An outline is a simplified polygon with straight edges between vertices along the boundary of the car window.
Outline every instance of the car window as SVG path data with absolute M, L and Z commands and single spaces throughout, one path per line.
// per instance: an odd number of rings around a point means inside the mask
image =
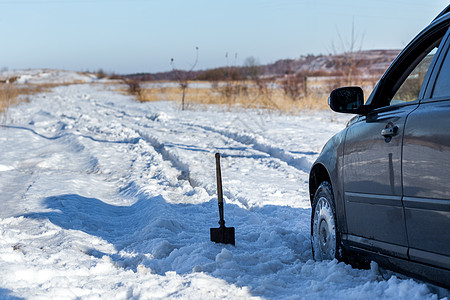
M 393 105 L 405 103 L 417 100 L 426 74 L 437 51 L 438 47 L 436 46 L 432 48 L 406 78 L 402 84 L 394 95 L 390 101 L 389 105 Z
M 448 50 L 447 53 L 438 75 L 434 88 L 432 98 L 450 96 L 450 55 Z

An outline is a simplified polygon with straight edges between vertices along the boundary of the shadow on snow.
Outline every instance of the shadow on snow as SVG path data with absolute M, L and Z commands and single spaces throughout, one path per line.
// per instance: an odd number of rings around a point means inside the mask
M 310 209 L 301 209 L 277 206 L 267 206 L 246 210 L 235 205 L 226 205 L 225 210 L 226 225 L 236 227 L 236 246 L 217 244 L 209 241 L 209 227 L 218 227 L 217 199 L 201 204 L 169 204 L 162 196 L 150 197 L 141 194 L 137 196 L 137 202 L 130 206 L 117 206 L 108 204 L 96 198 L 88 198 L 73 194 L 48 197 L 44 201 L 44 205 L 54 211 L 28 214 L 24 217 L 35 219 L 47 219 L 54 224 L 64 229 L 77 230 L 102 238 L 115 246 L 117 252 L 113 254 L 106 254 L 93 248 L 87 253 L 95 257 L 107 255 L 121 267 L 135 271 L 140 264 L 163 276 L 167 271 L 175 271 L 179 274 L 188 274 L 194 272 L 204 272 L 238 286 L 248 286 L 253 294 L 276 298 L 280 288 L 286 294 L 286 286 L 295 285 L 296 279 L 292 269 L 311 258 L 309 235 L 309 219 Z M 294 288 L 291 293 L 297 293 Z
M 22 298 L 10 295 L 12 292 L 10 290 L 2 288 L 0 288 L 0 299 L 7 300 L 20 300 L 25 298 Z

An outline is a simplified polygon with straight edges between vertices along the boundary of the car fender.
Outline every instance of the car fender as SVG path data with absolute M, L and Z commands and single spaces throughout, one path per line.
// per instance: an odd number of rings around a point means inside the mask
M 345 129 L 335 135 L 326 143 L 318 157 L 312 166 L 309 178 L 309 189 L 311 205 L 316 191 L 321 182 L 325 181 L 329 181 L 332 186 L 333 194 L 335 202 L 336 215 L 338 226 L 338 231 L 342 233 L 346 233 L 345 207 L 343 193 L 342 169 L 343 163 L 343 154 L 345 138 L 348 129 Z

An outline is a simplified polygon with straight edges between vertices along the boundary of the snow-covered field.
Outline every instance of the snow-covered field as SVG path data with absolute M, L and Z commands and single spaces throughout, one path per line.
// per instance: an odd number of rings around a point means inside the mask
M 371 270 L 358 270 L 337 261 L 317 262 L 312 261 L 309 236 L 311 211 L 308 196 L 308 170 L 326 140 L 345 126 L 348 116 L 316 111 L 306 111 L 295 117 L 260 111 L 229 111 L 220 107 L 183 111 L 173 102 L 140 103 L 115 91 L 116 86 L 99 83 L 58 86 L 52 92 L 30 96 L 31 102 L 10 109 L 0 132 L 0 299 L 7 299 L 155 299 L 166 298 L 201 299 L 438 299 L 428 285 L 388 272 L 380 272 L 374 263 Z M 236 247 L 209 242 L 209 228 L 218 226 L 214 152 L 221 152 L 226 224 L 236 228 Z M 62 74 L 45 76 L 49 80 L 57 80 Z

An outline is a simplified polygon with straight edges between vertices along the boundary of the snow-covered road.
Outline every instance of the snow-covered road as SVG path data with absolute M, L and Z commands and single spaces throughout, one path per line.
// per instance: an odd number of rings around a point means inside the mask
M 9 110 L 7 123 L 0 129 L 0 204 L 0 298 L 47 299 L 51 298 L 122 299 L 180 298 L 193 299 L 239 298 L 298 299 L 437 299 L 427 285 L 389 273 L 380 274 L 375 266 L 370 270 L 358 270 L 337 261 L 313 262 L 310 248 L 310 206 L 308 198 L 308 170 L 326 140 L 345 126 L 348 117 L 327 112 L 304 112 L 297 116 L 290 116 L 256 110 L 234 111 L 212 106 L 202 109 L 183 111 L 173 102 L 140 103 L 115 91 L 116 86 L 98 83 L 61 86 L 51 92 L 32 96 L 30 102 Z M 214 152 L 222 153 L 222 171 L 225 201 L 225 221 L 236 228 L 236 247 L 209 242 L 209 228 L 218 226 Z

